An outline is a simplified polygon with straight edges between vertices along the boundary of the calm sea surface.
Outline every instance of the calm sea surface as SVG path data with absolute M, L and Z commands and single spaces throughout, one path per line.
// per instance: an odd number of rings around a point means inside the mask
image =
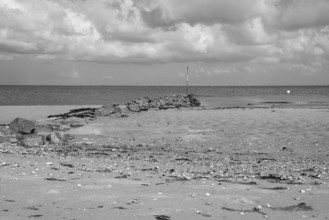
M 186 94 L 186 87 L 172 86 L 0 86 L 0 105 L 93 105 L 99 105 L 119 103 L 125 103 L 137 98 L 147 96 L 151 98 L 155 98 L 167 95 L 178 94 Z M 208 86 L 194 86 L 189 88 L 189 93 L 194 94 L 201 100 L 203 105 L 208 106 L 238 106 L 245 105 L 249 103 L 258 103 L 269 102 L 284 103 L 286 102 L 300 104 L 317 104 L 322 103 L 326 105 L 329 104 L 329 86 L 216 86 L 212 87 Z M 289 89 L 290 93 L 287 92 Z

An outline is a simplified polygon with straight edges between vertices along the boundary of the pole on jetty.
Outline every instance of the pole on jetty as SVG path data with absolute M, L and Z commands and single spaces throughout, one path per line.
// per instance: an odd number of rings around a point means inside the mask
M 188 71 L 189 67 L 187 65 L 186 79 L 186 93 L 188 94 L 189 93 L 188 86 L 189 86 L 188 83 L 189 78 Z

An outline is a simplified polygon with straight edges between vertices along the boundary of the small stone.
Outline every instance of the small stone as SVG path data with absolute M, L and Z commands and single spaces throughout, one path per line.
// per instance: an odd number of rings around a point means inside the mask
M 46 138 L 47 142 L 48 140 L 50 144 L 59 144 L 63 142 L 55 135 L 57 134 L 48 134 Z
M 56 137 L 62 141 L 66 140 L 65 139 L 65 133 L 63 132 L 55 132 L 55 135 L 58 136 Z

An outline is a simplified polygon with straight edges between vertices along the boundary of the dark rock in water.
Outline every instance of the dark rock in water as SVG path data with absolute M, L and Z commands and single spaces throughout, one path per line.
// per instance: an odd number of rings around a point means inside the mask
M 20 144 L 25 147 L 33 147 L 40 146 L 45 144 L 45 140 L 44 136 L 40 135 L 32 134 L 28 134 L 30 135 L 23 135 L 20 141 Z
M 50 144 L 61 144 L 62 142 L 57 136 L 56 134 L 50 134 L 46 136 L 46 140 L 49 141 Z
M 105 117 L 109 116 L 114 113 L 115 113 L 115 110 L 113 106 L 103 106 L 102 108 L 96 109 L 94 113 L 96 117 Z
M 127 106 L 130 111 L 133 112 L 140 112 L 141 110 L 140 106 L 136 104 L 131 103 L 130 102 Z
M 16 118 L 16 119 L 12 121 L 9 125 L 9 127 L 13 132 L 23 134 L 32 134 L 36 132 L 36 126 L 34 122 L 32 121 L 20 118 Z

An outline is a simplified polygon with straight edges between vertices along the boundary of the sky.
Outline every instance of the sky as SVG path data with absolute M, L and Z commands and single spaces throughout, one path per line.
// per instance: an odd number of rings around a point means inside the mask
M 190 85 L 329 85 L 329 0 L 0 0 L 0 85 L 184 85 L 188 65 Z

